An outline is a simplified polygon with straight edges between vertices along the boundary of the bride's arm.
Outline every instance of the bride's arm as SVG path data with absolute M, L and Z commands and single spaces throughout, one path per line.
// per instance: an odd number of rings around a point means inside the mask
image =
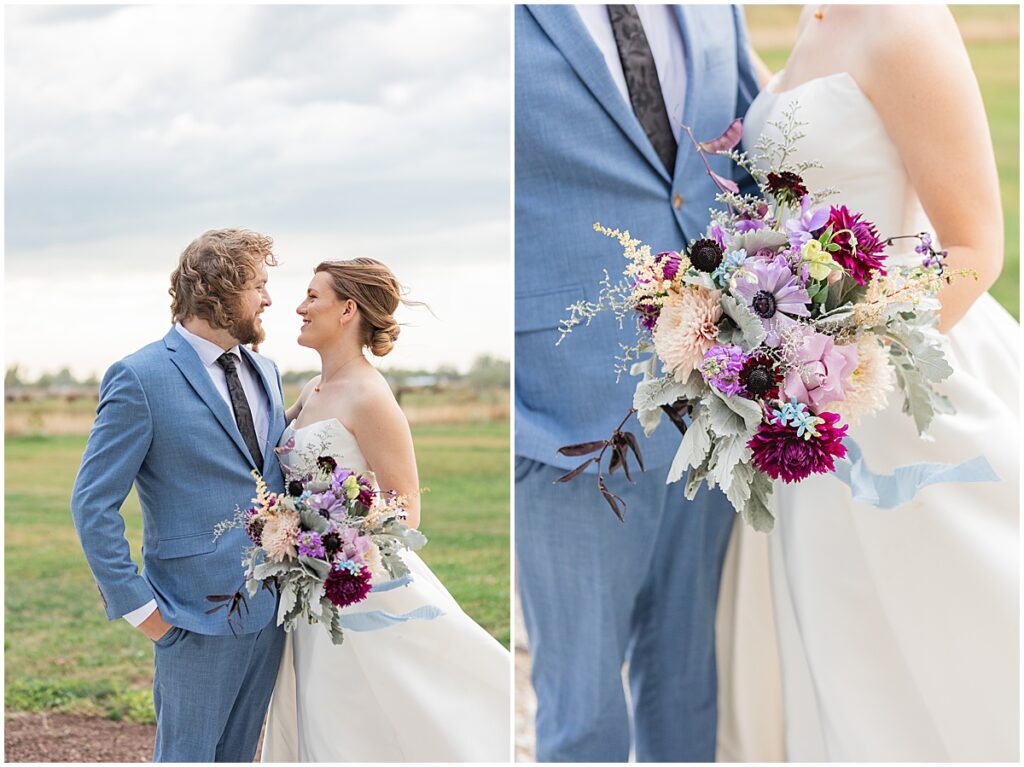
M 290 424 L 300 413 L 305 402 L 308 397 L 310 392 L 315 385 L 319 383 L 320 376 L 316 376 L 308 382 L 303 388 L 297 401 L 285 410 L 285 423 Z
M 870 49 L 864 52 L 865 75 L 861 84 L 880 115 L 903 160 L 911 180 L 941 246 L 949 251 L 947 264 L 950 269 L 969 268 L 977 272 L 979 279 L 961 278 L 941 291 L 940 329 L 947 332 L 997 279 L 1003 264 L 1003 217 L 993 148 L 980 91 L 966 51 L 952 15 L 945 6 L 908 6 L 878 10 L 890 15 L 873 24 Z
M 381 379 L 381 384 L 347 410 L 354 414 L 347 425 L 354 434 L 370 468 L 375 474 L 378 486 L 383 491 L 393 490 L 406 498 L 407 524 L 411 527 L 418 527 L 420 522 L 420 493 L 418 473 L 410 427 L 405 416 L 385 382 Z

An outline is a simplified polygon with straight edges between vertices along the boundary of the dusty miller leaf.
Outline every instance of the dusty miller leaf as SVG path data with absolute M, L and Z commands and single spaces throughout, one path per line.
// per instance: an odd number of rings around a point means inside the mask
M 772 532 L 775 520 L 773 515 L 771 502 L 773 487 L 773 482 L 768 476 L 758 471 L 754 471 L 751 481 L 749 498 L 746 503 L 741 509 L 741 518 L 756 531 L 767 533 Z
M 712 395 L 704 399 L 708 411 L 711 431 L 718 437 L 726 437 L 744 435 L 747 441 L 752 437 L 762 419 L 761 407 L 756 402 L 740 397 L 727 397 L 712 389 Z
M 750 311 L 746 304 L 727 294 L 723 294 L 720 299 L 720 304 L 724 312 L 736 326 L 729 342 L 739 346 L 746 352 L 750 352 L 756 348 L 765 340 L 766 334 L 760 319 Z
M 667 483 L 677 482 L 688 468 L 699 466 L 705 459 L 711 447 L 712 442 L 709 427 L 708 413 L 706 407 L 698 406 L 690 425 L 680 444 L 669 471 Z
M 740 511 L 745 507 L 750 496 L 751 486 L 754 470 L 748 463 L 736 462 L 730 468 L 729 472 L 719 477 L 719 483 L 725 495 L 736 511 Z
M 710 465 L 712 473 L 716 481 L 725 491 L 727 496 L 737 510 L 741 509 L 745 503 L 748 490 L 735 488 L 731 490 L 735 478 L 740 475 L 745 475 L 744 469 L 750 470 L 744 462 L 750 457 L 750 448 L 746 447 L 749 438 L 743 435 L 720 438 L 715 442 Z M 749 480 L 748 476 L 742 484 L 745 489 Z M 734 496 L 738 499 L 741 495 L 743 500 L 735 500 Z

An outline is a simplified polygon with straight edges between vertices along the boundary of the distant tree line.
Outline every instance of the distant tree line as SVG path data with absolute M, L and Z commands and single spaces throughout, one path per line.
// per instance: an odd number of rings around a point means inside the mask
M 435 385 L 462 384 L 477 389 L 508 387 L 510 383 L 510 362 L 486 354 L 476 357 L 467 373 L 461 373 L 451 365 L 442 365 L 432 370 L 422 369 L 384 368 L 380 370 L 394 387 L 413 386 L 425 382 Z M 44 373 L 34 380 L 27 379 L 18 364 L 6 368 L 4 386 L 5 390 L 23 388 L 98 387 L 100 382 L 95 374 L 79 381 L 66 366 L 55 373 Z M 282 379 L 285 384 L 303 384 L 319 372 L 315 370 L 282 372 Z

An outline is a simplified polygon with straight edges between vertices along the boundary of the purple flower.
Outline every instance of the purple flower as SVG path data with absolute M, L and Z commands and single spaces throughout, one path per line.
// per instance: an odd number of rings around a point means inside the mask
M 830 211 L 826 208 L 813 209 L 810 195 L 805 195 L 801 200 L 801 211 L 799 216 L 786 221 L 785 227 L 792 246 L 798 250 L 808 241 L 814 238 L 814 233 L 822 229 L 828 223 Z
M 659 253 L 655 255 L 655 263 L 661 266 L 663 279 L 672 281 L 678 272 L 680 264 L 680 257 L 678 252 L 672 251 L 668 251 Z
M 356 501 L 368 509 L 372 507 L 375 495 L 375 491 L 370 481 L 364 476 L 360 475 L 359 478 L 360 491 Z
M 862 214 L 852 214 L 845 206 L 831 207 L 828 223 L 833 227 L 832 244 L 840 246 L 838 250 L 831 253 L 834 260 L 847 271 L 858 284 L 863 285 L 870 281 L 873 272 L 886 274 L 883 264 L 884 258 L 884 243 L 880 241 L 874 224 L 862 219 Z
M 306 531 L 299 534 L 297 541 L 298 545 L 298 555 L 322 559 L 326 557 L 325 548 L 319 534 L 313 531 Z
M 739 378 L 745 362 L 745 356 L 740 346 L 730 345 L 715 345 L 705 353 L 703 362 L 700 367 L 700 371 L 707 383 L 726 395 L 735 396 L 743 393 L 744 388 Z
M 345 497 L 345 493 L 342 487 L 343 482 L 355 473 L 351 470 L 336 466 L 333 470 L 331 479 L 332 485 L 331 490 L 340 497 Z
M 783 424 L 777 417 L 762 423 L 754 437 L 746 444 L 752 449 L 752 461 L 758 469 L 774 479 L 782 478 L 785 483 L 799 482 L 813 473 L 827 473 L 835 471 L 834 458 L 846 457 L 846 449 L 842 442 L 848 427 L 844 425 L 840 427 L 836 426 L 839 416 L 833 413 L 824 412 L 817 415 L 820 420 L 815 427 L 818 436 L 812 436 L 807 432 L 801 437 L 796 426 Z
M 722 251 L 727 250 L 731 243 L 732 238 L 729 234 L 719 223 L 716 222 L 711 224 L 708 234 L 710 238 L 716 242 Z
M 340 519 L 345 517 L 347 512 L 344 493 L 342 491 L 340 500 L 333 490 L 329 490 L 322 493 L 310 495 L 306 502 L 307 505 L 311 510 L 319 512 L 323 517 Z
M 737 279 L 734 292 L 745 300 L 753 313 L 760 318 L 767 335 L 766 343 L 774 348 L 780 344 L 783 330 L 796 324 L 791 316 L 810 316 L 806 304 L 810 302 L 810 297 L 789 268 L 785 257 L 780 255 L 769 261 L 758 259 L 746 259 L 743 269 L 750 275 L 747 279 Z
M 244 530 L 252 542 L 257 546 L 262 546 L 262 532 L 264 525 L 263 520 L 259 518 L 259 509 L 253 507 L 246 510 L 245 515 Z
M 654 330 L 660 313 L 660 307 L 650 304 L 644 304 L 636 305 L 636 310 L 640 315 L 640 323 L 643 328 L 650 332 Z
M 346 527 L 339 531 L 339 537 L 341 545 L 339 550 L 341 551 L 345 559 L 355 561 L 361 564 L 365 563 L 364 557 L 367 550 L 369 549 L 371 542 L 368 536 L 361 536 L 354 528 Z
M 360 602 L 368 596 L 372 587 L 372 578 L 369 568 L 364 565 L 351 562 L 339 562 L 332 567 L 324 584 L 325 594 L 332 604 L 338 607 L 343 607 Z
M 765 229 L 767 225 L 764 221 L 758 220 L 740 220 L 736 222 L 735 227 L 737 232 L 742 234 L 747 232 Z
M 836 346 L 831 338 L 822 334 L 812 333 L 806 336 L 797 350 L 795 359 L 790 361 L 794 367 L 786 374 L 783 390 L 786 398 L 795 398 L 798 402 L 818 410 L 830 403 L 843 400 L 845 396 L 845 387 L 858 363 L 856 345 Z
M 932 240 L 929 233 L 925 232 L 920 235 L 920 242 L 914 249 L 918 254 L 927 255 L 931 249 L 932 245 Z

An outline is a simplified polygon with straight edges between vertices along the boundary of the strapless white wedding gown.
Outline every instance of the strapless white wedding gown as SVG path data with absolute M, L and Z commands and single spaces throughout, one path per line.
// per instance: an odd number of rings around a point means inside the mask
M 425 605 L 437 606 L 444 614 L 431 620 L 413 620 L 372 631 L 346 630 L 344 644 L 335 646 L 322 626 L 300 622 L 288 636 L 269 711 L 261 760 L 267 762 L 506 762 L 511 754 L 510 712 L 510 653 L 467 615 L 418 556 L 408 551 L 404 556 L 413 578 L 409 585 L 378 593 L 342 611 L 343 616 L 376 610 L 401 615 Z M 280 458 L 291 466 L 303 454 L 330 455 L 342 466 L 362 473 L 369 468 L 353 435 L 336 418 L 297 429 L 286 428 L 281 443 L 295 437 L 295 448 Z
M 756 761 L 780 755 L 764 752 L 782 742 L 763 730 L 772 720 L 771 694 L 781 674 L 784 758 L 795 761 L 1018 761 L 1019 721 L 1019 507 L 1018 324 L 986 293 L 948 334 L 947 357 L 955 373 L 941 386 L 959 412 L 936 417 L 927 442 L 917 435 L 912 419 L 901 412 L 902 394 L 893 391 L 888 409 L 849 429 L 873 471 L 888 472 L 897 466 L 921 462 L 957 463 L 984 454 L 1002 480 L 997 483 L 935 485 L 922 489 L 913 502 L 889 511 L 853 501 L 849 490 L 834 478 L 816 475 L 796 485 L 776 484 L 777 527 L 767 539 L 738 525 L 728 578 L 735 597 L 723 599 L 723 699 L 735 699 L 739 713 L 723 714 L 730 742 L 725 755 Z M 808 189 L 838 188 L 835 204 L 845 204 L 876 224 L 881 237 L 935 230 L 928 223 L 902 162 L 875 109 L 850 75 L 842 73 L 812 80 L 782 93 L 761 92 L 746 115 L 744 144 L 748 152 L 793 99 L 799 100 L 804 137 L 796 147 L 796 160 L 819 160 L 823 167 L 805 172 Z M 772 614 L 763 609 L 768 593 L 757 565 L 770 560 Z M 774 617 L 782 672 L 778 672 L 771 637 L 762 633 Z M 911 244 L 889 256 L 890 263 L 916 257 L 911 240 Z M 742 743 L 750 734 L 760 736 L 760 743 Z

